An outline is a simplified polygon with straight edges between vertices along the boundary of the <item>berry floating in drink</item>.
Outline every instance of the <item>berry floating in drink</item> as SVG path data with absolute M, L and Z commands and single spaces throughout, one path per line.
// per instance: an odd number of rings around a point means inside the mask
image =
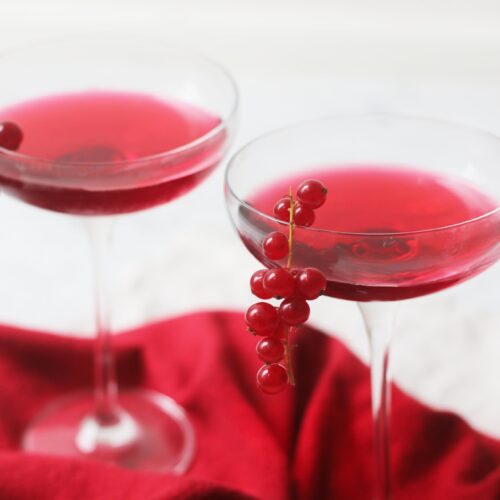
M 19 148 L 21 144 L 23 139 L 23 135 L 22 131 L 18 125 L 14 123 L 6 121 L 7 122 L 0 123 L 0 147 L 8 150 L 15 151 Z

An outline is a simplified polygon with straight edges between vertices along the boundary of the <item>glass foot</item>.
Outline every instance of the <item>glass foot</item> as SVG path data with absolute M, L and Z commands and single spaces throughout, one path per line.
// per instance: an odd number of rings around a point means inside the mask
M 25 432 L 22 443 L 23 449 L 29 452 L 44 454 L 69 456 L 107 461 L 123 467 L 153 471 L 171 472 L 180 474 L 186 471 L 195 455 L 195 438 L 194 431 L 184 411 L 175 401 L 160 393 L 144 390 L 122 391 L 119 396 L 120 407 L 115 418 L 104 423 L 95 417 L 95 399 L 93 394 L 85 393 L 58 400 L 43 410 L 31 424 Z

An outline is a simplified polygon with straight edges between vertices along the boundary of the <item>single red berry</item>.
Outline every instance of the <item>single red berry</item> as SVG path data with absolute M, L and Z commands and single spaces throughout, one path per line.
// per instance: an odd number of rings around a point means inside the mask
M 295 207 L 294 214 L 294 221 L 296 225 L 305 227 L 309 227 L 314 223 L 315 217 L 314 211 L 310 208 L 302 205 L 298 202 Z
M 265 256 L 271 260 L 277 261 L 283 259 L 288 255 L 289 251 L 289 247 L 288 238 L 284 234 L 277 232 L 272 232 L 262 241 L 262 246 Z
M 268 291 L 264 289 L 263 282 L 263 278 L 268 269 L 263 269 L 265 270 L 260 270 L 255 272 L 252 276 L 250 280 L 250 285 L 252 293 L 259 298 L 264 299 L 269 299 L 273 297 L 273 294 Z
M 290 218 L 290 209 L 291 205 L 289 197 L 282 197 L 276 204 L 274 208 L 274 213 L 276 217 L 280 220 L 285 222 L 289 222 Z
M 296 282 L 297 292 L 299 296 L 308 300 L 314 300 L 326 290 L 327 282 L 323 274 L 318 269 L 310 267 L 302 270 L 296 277 Z
M 289 326 L 280 320 L 277 326 L 273 329 L 266 330 L 262 330 L 258 332 L 254 331 L 251 327 L 248 327 L 248 331 L 255 336 L 266 337 L 266 336 L 275 337 L 279 339 L 285 339 L 285 335 L 288 330 Z M 276 308 L 278 312 L 279 314 L 278 308 Z
M 265 290 L 269 292 L 275 297 L 291 297 L 294 293 L 296 285 L 295 280 L 290 271 L 284 268 L 274 268 L 276 269 L 271 269 L 266 272 L 263 279 L 263 286 Z
M 306 322 L 309 317 L 310 312 L 310 308 L 306 300 L 299 298 L 290 298 L 283 300 L 279 308 L 279 314 L 281 319 L 286 323 L 290 325 L 296 325 L 301 324 Z
M 19 126 L 14 123 L 10 122 L 4 122 L 0 124 L 0 147 L 10 150 L 14 151 L 18 149 L 23 139 L 23 134 Z
M 307 180 L 300 185 L 297 191 L 297 197 L 302 204 L 312 209 L 316 209 L 320 207 L 325 203 L 327 194 L 327 190 L 324 185 L 320 182 L 316 180 Z
M 246 322 L 251 329 L 258 335 L 271 335 L 276 331 L 279 321 L 279 316 L 275 307 L 268 303 L 263 302 L 259 302 L 249 307 L 245 316 Z
M 282 360 L 284 355 L 284 346 L 281 340 L 275 337 L 265 337 L 259 341 L 256 347 L 256 351 L 258 356 L 263 362 L 268 363 L 276 363 Z
M 288 385 L 288 376 L 285 368 L 279 364 L 271 364 L 269 365 L 265 365 L 260 368 L 257 374 L 257 384 L 262 391 L 269 394 L 275 394 L 282 391 Z

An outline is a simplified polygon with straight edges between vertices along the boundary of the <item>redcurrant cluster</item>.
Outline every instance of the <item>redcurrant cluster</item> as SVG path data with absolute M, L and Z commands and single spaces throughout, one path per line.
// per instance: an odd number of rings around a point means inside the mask
M 18 149 L 21 143 L 23 138 L 23 134 L 20 128 L 15 124 L 11 122 L 4 122 L 0 124 L 0 147 L 10 150 L 14 151 Z
M 257 384 L 264 392 L 272 394 L 282 391 L 288 384 L 295 385 L 289 337 L 294 329 L 308 320 L 310 313 L 308 301 L 315 299 L 325 291 L 327 282 L 323 274 L 317 268 L 292 269 L 292 261 L 294 230 L 295 226 L 311 226 L 315 219 L 314 210 L 322 206 L 326 199 L 327 190 L 319 181 L 309 180 L 302 183 L 297 190 L 296 201 L 290 187 L 290 193 L 279 200 L 274 208 L 275 215 L 278 219 L 289 223 L 288 237 L 279 232 L 272 232 L 262 240 L 262 250 L 266 258 L 272 261 L 278 261 L 287 258 L 287 266 L 260 270 L 254 273 L 250 280 L 251 291 L 257 297 L 265 300 L 273 298 L 282 300 L 278 308 L 267 302 L 259 302 L 249 307 L 245 317 L 250 333 L 264 337 L 258 342 L 256 350 L 258 356 L 265 364 L 257 372 Z

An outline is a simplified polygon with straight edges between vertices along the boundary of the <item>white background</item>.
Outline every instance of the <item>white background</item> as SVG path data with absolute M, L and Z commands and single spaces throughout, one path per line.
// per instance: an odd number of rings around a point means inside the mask
M 99 32 L 146 34 L 197 48 L 222 62 L 234 74 L 241 91 L 240 127 L 235 148 L 262 132 L 291 122 L 333 113 L 361 111 L 395 111 L 447 118 L 475 125 L 500 134 L 500 3 L 496 0 L 359 1 L 225 0 L 136 1 L 0 0 L 0 50 L 51 35 Z M 202 308 L 243 308 L 253 300 L 248 291 L 248 276 L 258 267 L 232 231 L 224 207 L 222 192 L 222 167 L 205 184 L 186 197 L 170 205 L 122 219 L 117 230 L 114 262 L 114 328 L 126 328 L 152 319 Z M 404 303 L 393 352 L 394 372 L 398 384 L 427 403 L 463 414 L 475 427 L 500 437 L 500 265 L 454 289 Z M 78 220 L 42 211 L 0 196 L 0 321 L 79 335 L 91 335 L 92 324 L 90 286 L 86 244 Z M 367 343 L 355 304 L 323 298 L 313 306 L 314 323 L 344 339 L 360 357 L 367 358 Z M 0 65 L 0 90 L 4 75 Z

